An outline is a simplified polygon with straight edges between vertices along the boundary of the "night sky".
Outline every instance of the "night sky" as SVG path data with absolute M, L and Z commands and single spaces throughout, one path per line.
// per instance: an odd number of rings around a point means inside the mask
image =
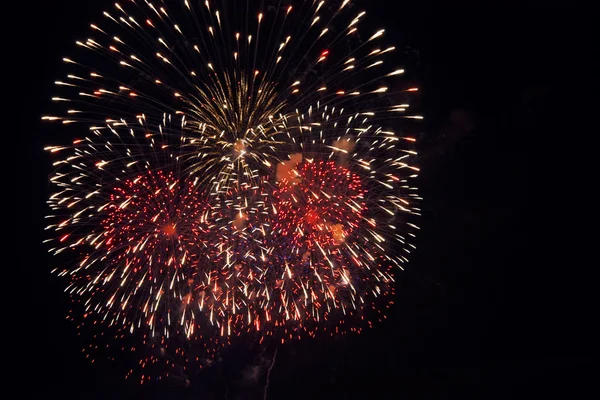
M 526 395 L 537 399 L 540 382 L 553 381 L 543 392 L 565 389 L 565 377 L 580 374 L 582 361 L 563 353 L 547 351 L 552 341 L 537 324 L 552 311 L 523 303 L 523 298 L 539 304 L 531 292 L 535 265 L 531 261 L 528 231 L 530 168 L 527 152 L 531 142 L 552 126 L 551 116 L 559 85 L 552 69 L 543 67 L 553 60 L 554 50 L 568 47 L 567 38 L 553 30 L 566 12 L 557 6 L 526 9 L 515 5 L 475 7 L 469 2 L 424 2 L 416 9 L 395 4 L 402 1 L 359 1 L 371 24 L 383 26 L 411 65 L 410 79 L 421 88 L 415 103 L 425 119 L 419 130 L 422 174 L 419 185 L 424 202 L 417 247 L 405 272 L 399 275 L 396 300 L 386 321 L 360 335 L 334 340 L 306 340 L 280 346 L 270 380 L 269 399 L 492 398 L 505 399 Z M 91 365 L 80 353 L 86 341 L 65 318 L 70 303 L 62 290 L 64 282 L 49 273 L 57 261 L 46 253 L 44 232 L 50 159 L 42 150 L 46 144 L 60 144 L 60 131 L 40 120 L 50 106 L 54 80 L 63 75 L 61 58 L 74 48 L 74 40 L 86 36 L 89 26 L 111 2 L 100 1 L 37 1 L 22 2 L 18 18 L 29 27 L 18 53 L 24 78 L 19 81 L 22 99 L 18 178 L 18 249 L 23 293 L 11 303 L 27 302 L 25 322 L 11 328 L 19 340 L 24 367 L 18 372 L 32 398 L 91 399 L 226 399 L 262 399 L 266 371 L 274 351 L 254 346 L 237 354 L 225 354 L 223 363 L 196 380 L 188 389 L 177 385 L 142 388 L 114 373 L 109 364 Z M 451 146 L 439 148 L 440 136 L 462 136 Z M 258 374 L 253 382 L 252 368 L 258 366 Z

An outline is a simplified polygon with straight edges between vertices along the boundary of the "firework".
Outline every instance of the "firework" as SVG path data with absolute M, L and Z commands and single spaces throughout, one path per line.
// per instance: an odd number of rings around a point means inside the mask
M 216 227 L 212 219 L 216 214 L 208 202 L 207 190 L 183 171 L 180 159 L 181 144 L 170 139 L 176 138 L 182 122 L 172 123 L 171 116 L 165 115 L 160 126 L 152 128 L 141 118 L 131 125 L 124 121 L 109 120 L 103 129 L 94 129 L 90 136 L 74 140 L 71 145 L 46 147 L 48 151 L 60 158 L 53 164 L 57 169 L 49 179 L 56 191 L 50 195 L 48 202 L 53 213 L 47 217 L 52 222 L 46 229 L 55 231 L 55 237 L 46 241 L 51 244 L 50 253 L 64 256 L 66 266 L 52 271 L 70 280 L 66 288 L 76 306 L 68 314 L 79 328 L 97 324 L 103 327 L 93 337 L 95 341 L 83 350 L 93 360 L 97 359 L 93 351 L 106 348 L 125 349 L 140 354 L 140 381 L 167 374 L 180 376 L 192 366 L 213 355 L 218 347 L 228 341 L 218 339 L 230 333 L 236 309 L 229 299 L 230 287 L 235 287 L 234 277 L 213 260 L 220 245 Z M 139 342 L 126 346 L 114 343 L 125 342 L 132 333 L 139 337 Z
M 143 126 L 129 127 L 124 123 L 107 124 L 113 136 L 102 135 L 98 130 L 95 135 L 74 141 L 73 146 L 52 146 L 47 150 L 65 155 L 63 159 L 56 162 L 57 172 L 49 179 L 60 190 L 50 195 L 49 204 L 55 214 L 48 216 L 56 222 L 46 228 L 56 230 L 57 237 L 51 250 L 55 255 L 67 251 L 78 255 L 80 259 L 75 267 L 58 270 L 59 274 L 69 276 L 72 281 L 66 290 L 74 295 L 84 298 L 85 312 L 99 314 L 110 324 L 125 325 L 132 331 L 143 325 L 164 335 L 171 319 L 182 320 L 181 326 L 189 330 L 193 325 L 193 313 L 187 311 L 185 306 L 192 294 L 192 277 L 196 272 L 194 261 L 201 247 L 206 245 L 210 236 L 206 217 L 210 211 L 200 191 L 192 181 L 180 178 L 177 168 L 178 164 L 169 145 L 161 141 L 161 133 L 151 133 Z
M 384 31 L 362 28 L 365 12 L 353 10 L 348 0 L 336 2 L 313 1 L 251 9 L 250 2 L 203 2 L 180 1 L 178 5 L 134 0 L 103 13 L 103 21 L 91 25 L 93 36 L 76 42 L 83 52 L 63 58 L 69 69 L 66 79 L 55 81 L 62 93 L 53 98 L 58 110 L 42 119 L 83 127 L 90 134 L 66 146 L 51 146 L 46 149 L 61 156 L 50 180 L 56 191 L 49 198 L 53 254 L 68 253 L 78 262 L 55 270 L 70 279 L 66 290 L 82 305 L 84 318 L 93 317 L 114 328 L 119 339 L 138 331 L 151 355 L 142 356 L 142 365 L 190 363 L 190 341 L 200 339 L 209 353 L 233 336 L 251 332 L 261 338 L 280 335 L 282 340 L 325 330 L 336 334 L 345 323 L 352 332 L 363 328 L 347 321 L 354 316 L 362 320 L 369 309 L 380 319 L 382 305 L 374 301 L 393 292 L 394 268 L 402 268 L 412 247 L 419 197 L 412 183 L 419 170 L 411 164 L 413 137 L 397 130 L 398 118 L 422 118 L 408 112 L 411 93 L 417 91 L 400 79 L 404 69 L 385 60 L 396 48 L 385 43 Z
M 282 236 L 289 237 L 294 246 L 300 248 L 306 245 L 306 250 L 315 250 L 313 246 L 322 246 L 339 245 L 358 227 L 362 219 L 365 195 L 359 176 L 352 173 L 344 167 L 339 166 L 333 161 L 318 161 L 311 163 L 303 163 L 296 169 L 291 170 L 288 177 L 281 177 L 279 188 L 274 194 L 277 199 L 273 204 L 277 217 L 274 229 L 280 232 Z
M 106 117 L 129 120 L 143 114 L 148 118 L 170 114 L 185 114 L 186 158 L 190 161 L 188 168 L 205 176 L 217 176 L 220 180 L 248 179 L 256 169 L 271 168 L 286 156 L 274 125 L 287 115 L 316 104 L 361 109 L 366 104 L 370 110 L 410 117 L 406 104 L 392 104 L 392 95 L 416 90 L 394 80 L 405 72 L 396 66 L 386 66 L 385 55 L 394 52 L 396 47 L 384 44 L 384 30 L 359 29 L 367 13 L 353 10 L 349 1 L 331 3 L 306 1 L 284 6 L 270 6 L 264 9 L 251 7 L 248 2 L 195 2 L 183 1 L 178 4 L 152 3 L 142 0 L 116 4 L 114 9 L 105 12 L 101 21 L 91 24 L 92 36 L 75 42 L 85 53 L 77 53 L 63 59 L 70 71 L 63 80 L 55 81 L 62 93 L 52 99 L 60 105 L 67 105 L 67 109 L 58 109 L 56 115 L 43 117 L 64 123 L 82 122 L 102 128 Z
M 420 213 L 416 188 L 411 185 L 419 170 L 408 162 L 416 153 L 401 143 L 409 144 L 415 139 L 397 135 L 371 120 L 371 113 L 346 114 L 341 110 L 326 106 L 312 108 L 303 114 L 296 114 L 281 121 L 277 128 L 280 135 L 288 138 L 289 155 L 260 185 L 267 194 L 259 203 L 261 212 L 255 212 L 255 225 L 262 220 L 261 231 L 264 237 L 260 253 L 267 265 L 258 272 L 263 285 L 254 299 L 254 305 L 260 312 L 254 313 L 266 331 L 282 331 L 291 338 L 305 333 L 313 336 L 320 327 L 333 326 L 334 332 L 353 315 L 363 319 L 365 309 L 374 309 L 376 318 L 380 318 L 378 309 L 390 300 L 394 279 L 392 267 L 401 269 L 413 247 L 411 243 L 418 228 L 413 222 Z M 386 299 L 377 306 L 371 302 L 379 298 Z M 347 330 L 361 330 L 352 323 Z

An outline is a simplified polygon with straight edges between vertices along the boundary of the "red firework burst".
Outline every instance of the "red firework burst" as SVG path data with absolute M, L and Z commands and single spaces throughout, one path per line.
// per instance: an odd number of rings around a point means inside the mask
M 186 306 L 195 296 L 195 256 L 210 237 L 205 219 L 209 209 L 192 183 L 185 180 L 180 180 L 171 172 L 149 171 L 127 180 L 114 187 L 105 206 L 100 207 L 105 216 L 101 223 L 101 229 L 92 234 L 90 244 L 95 246 L 96 251 L 91 251 L 81 264 L 81 269 L 73 273 L 75 293 L 89 298 L 86 302 L 107 318 L 110 323 L 117 323 L 133 330 L 142 325 L 149 327 L 152 332 L 158 331 L 162 335 L 166 327 L 181 331 L 193 332 L 194 315 L 186 311 Z
M 141 175 L 118 186 L 110 196 L 109 214 L 102 222 L 106 239 L 105 243 L 108 254 L 117 250 L 120 254 L 116 258 L 127 258 L 126 262 L 135 274 L 142 268 L 148 273 L 148 279 L 157 278 L 156 272 L 160 273 L 168 269 L 175 270 L 183 266 L 190 255 L 190 247 L 195 245 L 198 240 L 199 230 L 199 222 L 207 209 L 199 198 L 194 187 L 178 180 L 170 173 L 148 171 L 147 175 Z M 147 262 L 152 257 L 152 263 Z
M 273 204 L 276 211 L 274 230 L 283 236 L 290 239 L 295 246 L 304 247 L 310 251 L 314 246 L 324 248 L 341 244 L 360 225 L 365 208 L 365 203 L 364 199 L 366 192 L 361 183 L 360 177 L 349 170 L 333 161 L 316 161 L 311 163 L 307 162 L 302 163 L 285 177 L 280 180 L 279 186 L 274 193 L 275 200 Z

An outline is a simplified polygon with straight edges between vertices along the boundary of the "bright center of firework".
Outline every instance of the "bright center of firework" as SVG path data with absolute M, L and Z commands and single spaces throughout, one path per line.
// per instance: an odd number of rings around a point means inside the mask
M 309 210 L 306 214 L 304 218 L 304 221 L 308 224 L 313 225 L 317 225 L 320 221 L 320 217 L 317 211 L 315 210 Z
M 174 223 L 169 223 L 163 226 L 163 231 L 166 235 L 171 236 L 176 236 L 177 232 L 176 227 Z
M 252 159 L 262 161 L 273 156 L 274 146 L 280 143 L 274 140 L 268 128 L 273 115 L 277 115 L 286 104 L 285 100 L 275 101 L 278 96 L 275 84 L 262 80 L 262 75 L 248 77 L 245 72 L 237 73 L 224 72 L 214 75 L 210 82 L 197 87 L 198 92 L 194 101 L 186 101 L 185 105 L 193 130 L 188 131 L 194 140 L 189 144 L 195 147 L 195 153 L 209 154 L 213 157 L 202 157 L 200 162 L 193 166 L 193 170 L 201 171 L 214 165 L 223 170 L 223 163 L 238 162 L 246 166 L 248 153 L 252 147 Z
M 244 140 L 242 139 L 237 139 L 233 144 L 233 150 L 236 155 L 240 156 L 244 154 L 246 149 L 246 144 Z

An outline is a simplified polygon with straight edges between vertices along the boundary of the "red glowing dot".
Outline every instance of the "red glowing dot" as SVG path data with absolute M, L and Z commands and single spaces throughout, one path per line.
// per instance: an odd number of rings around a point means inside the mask
M 311 210 L 307 212 L 304 219 L 309 224 L 314 225 L 318 223 L 320 219 L 318 212 L 314 210 Z

